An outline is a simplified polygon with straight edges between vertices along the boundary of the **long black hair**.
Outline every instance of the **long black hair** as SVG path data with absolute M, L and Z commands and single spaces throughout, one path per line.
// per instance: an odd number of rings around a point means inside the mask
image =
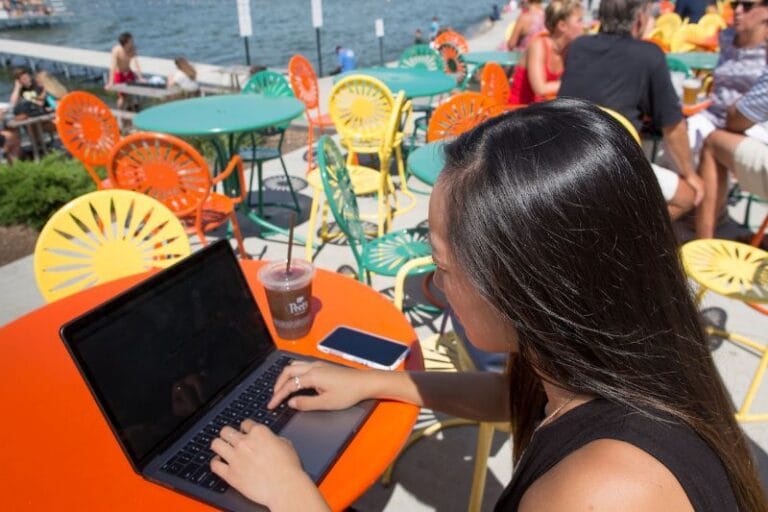
M 446 165 L 438 183 L 447 196 L 447 245 L 478 291 L 518 328 L 519 351 L 510 357 L 511 403 L 515 460 L 528 444 L 546 399 L 540 379 L 546 378 L 571 391 L 602 397 L 645 413 L 652 410 L 668 412 L 693 429 L 721 457 L 741 510 L 764 510 L 766 502 L 741 430 L 737 425 L 726 392 L 712 359 L 678 255 L 677 245 L 659 186 L 640 147 L 617 121 L 593 105 L 580 100 L 560 99 L 535 105 L 491 119 L 446 146 Z

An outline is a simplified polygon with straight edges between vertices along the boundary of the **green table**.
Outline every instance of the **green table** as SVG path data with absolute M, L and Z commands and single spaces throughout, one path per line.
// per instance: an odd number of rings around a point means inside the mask
M 694 70 L 713 70 L 716 66 L 719 59 L 719 53 L 711 52 L 682 52 L 678 53 L 668 53 L 666 58 L 674 58 L 686 64 L 690 68 Z
M 476 52 L 469 52 L 463 55 L 465 62 L 478 66 L 482 66 L 490 62 L 495 62 L 502 66 L 509 67 L 514 66 L 518 63 L 521 53 L 517 51 L 480 51 Z
M 444 166 L 445 160 L 444 152 L 443 152 L 446 141 L 435 141 L 437 142 L 428 143 L 410 152 L 407 161 L 409 171 L 418 179 L 427 185 L 434 186 L 437 179 Z
M 143 130 L 165 133 L 181 137 L 198 137 L 208 139 L 216 150 L 216 172 L 223 170 L 229 161 L 238 151 L 244 137 L 256 131 L 288 122 L 304 113 L 304 104 L 293 97 L 269 97 L 253 94 L 243 94 L 202 97 L 172 102 L 150 108 L 138 114 L 133 120 L 133 124 Z M 263 216 L 263 208 L 260 189 L 259 213 L 254 212 L 243 202 L 241 206 L 248 217 L 260 226 L 287 235 L 287 231 L 266 221 Z M 240 186 L 237 176 L 233 175 L 224 182 L 225 192 L 232 197 L 240 194 Z
M 430 97 L 448 92 L 456 87 L 456 79 L 440 71 L 432 71 L 415 68 L 376 67 L 374 68 L 362 68 L 339 75 L 335 80 L 335 83 L 345 77 L 360 74 L 370 76 L 382 81 L 394 93 L 403 90 L 407 98 Z

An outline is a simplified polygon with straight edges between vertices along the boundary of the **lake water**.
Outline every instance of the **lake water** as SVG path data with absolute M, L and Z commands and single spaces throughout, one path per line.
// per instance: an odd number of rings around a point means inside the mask
M 133 33 L 140 55 L 169 58 L 182 55 L 193 61 L 220 64 L 245 63 L 244 41 L 239 37 L 236 0 L 65 0 L 66 7 L 74 14 L 70 23 L 49 28 L 3 31 L 0 37 L 26 40 L 40 43 L 109 51 L 116 41 L 117 35 L 125 30 Z M 432 16 L 438 15 L 441 24 L 466 32 L 491 14 L 492 2 L 459 0 L 323 0 L 324 25 L 322 29 L 323 67 L 326 72 L 335 66 L 334 46 L 340 45 L 354 49 L 361 66 L 379 63 L 379 44 L 374 31 L 374 19 L 384 19 L 384 53 L 387 60 L 395 59 L 403 49 L 412 44 L 414 31 L 419 27 L 427 35 Z M 312 26 L 310 0 L 250 0 L 254 35 L 250 39 L 251 61 L 269 66 L 286 67 L 289 57 L 295 53 L 303 53 L 316 64 L 315 31 Z M 8 93 L 0 89 L 1 101 Z

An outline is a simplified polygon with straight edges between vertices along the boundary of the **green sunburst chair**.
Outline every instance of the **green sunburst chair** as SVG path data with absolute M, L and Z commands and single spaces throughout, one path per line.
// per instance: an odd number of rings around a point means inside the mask
M 429 45 L 423 44 L 411 46 L 402 52 L 398 63 L 398 67 L 423 69 L 431 71 L 443 71 L 446 66 L 439 52 L 433 49 Z M 419 131 L 425 132 L 433 109 L 433 97 L 430 97 L 426 103 L 417 103 L 413 104 L 413 111 L 423 113 L 424 115 L 415 119 L 414 124 L 414 130 L 410 142 L 410 146 L 414 145 L 417 135 Z
M 370 273 L 393 277 L 404 264 L 413 259 L 431 255 L 431 247 L 428 240 L 428 230 L 424 228 L 416 228 L 394 231 L 380 237 L 372 239 L 366 238 L 364 226 L 360 218 L 357 202 L 345 161 L 337 145 L 327 136 L 323 136 L 317 143 L 317 159 L 327 203 L 339 227 L 346 237 L 355 258 L 358 269 L 357 276 L 360 281 L 371 284 Z M 413 275 L 434 271 L 429 267 L 421 267 L 413 271 Z

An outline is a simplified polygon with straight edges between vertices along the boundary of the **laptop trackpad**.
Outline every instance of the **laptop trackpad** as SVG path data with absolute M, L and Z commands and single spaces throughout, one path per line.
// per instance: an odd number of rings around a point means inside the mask
M 362 421 L 369 414 L 364 408 L 357 406 L 341 411 L 315 411 L 298 413 L 280 434 L 291 441 L 301 460 L 304 469 L 316 483 L 320 480 L 357 430 Z

